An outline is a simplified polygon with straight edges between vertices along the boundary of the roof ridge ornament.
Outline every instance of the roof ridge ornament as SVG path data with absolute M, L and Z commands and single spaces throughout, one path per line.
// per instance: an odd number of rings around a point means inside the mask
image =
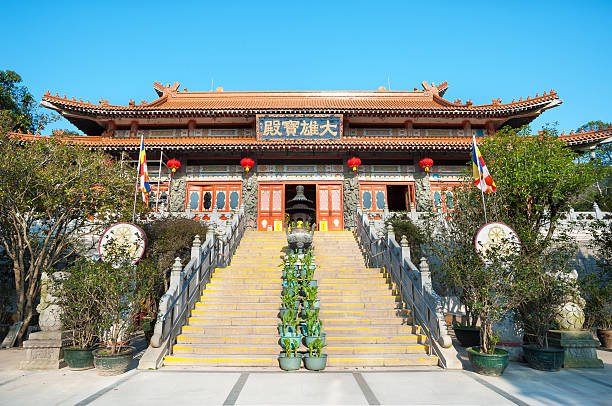
M 173 95 L 177 93 L 180 85 L 179 82 L 175 82 L 172 86 L 168 84 L 164 86 L 162 83 L 155 81 L 153 87 L 154 89 L 157 93 L 159 97 L 162 97 L 168 95 Z

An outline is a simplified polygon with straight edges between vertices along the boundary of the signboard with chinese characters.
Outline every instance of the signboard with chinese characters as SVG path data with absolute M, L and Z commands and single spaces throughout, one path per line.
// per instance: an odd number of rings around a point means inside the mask
M 311 115 L 257 115 L 257 138 L 262 139 L 336 139 L 342 137 L 343 125 L 343 117 L 341 114 L 327 115 L 319 115 L 313 114 Z

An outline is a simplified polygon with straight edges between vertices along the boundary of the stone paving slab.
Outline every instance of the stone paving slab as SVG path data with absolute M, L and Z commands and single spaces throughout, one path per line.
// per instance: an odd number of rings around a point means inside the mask
M 73 371 L 66 369 L 46 371 L 21 371 L 16 368 L 25 355 L 22 349 L 0 350 L 0 405 L 110 405 L 137 404 L 158 405 L 178 404 L 182 406 L 212 404 L 223 405 L 304 404 L 383 404 L 422 405 L 426 404 L 483 405 L 612 405 L 612 352 L 598 351 L 598 355 L 605 363 L 604 369 L 568 369 L 550 373 L 533 370 L 523 364 L 511 363 L 502 377 L 486 377 L 467 370 L 415 369 L 348 369 L 344 371 L 324 371 L 319 373 L 304 371 L 287 373 L 276 370 L 247 370 L 241 369 L 205 371 L 194 369 L 131 370 L 121 376 L 109 377 L 98 376 L 95 370 Z

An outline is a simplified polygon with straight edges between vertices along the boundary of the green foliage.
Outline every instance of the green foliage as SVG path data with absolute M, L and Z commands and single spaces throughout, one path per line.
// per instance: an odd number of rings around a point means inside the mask
M 593 228 L 593 242 L 592 246 L 598 267 L 595 272 L 587 274 L 581 276 L 580 281 L 582 295 L 586 303 L 584 310 L 585 314 L 585 326 L 589 328 L 597 327 L 603 329 L 612 328 L 612 223 L 597 222 Z
M 7 70 L 5 71 L 0 71 L 0 128 L 9 131 L 34 132 L 43 129 L 46 124 L 55 120 L 57 116 L 52 116 L 38 112 L 38 103 L 26 87 L 21 85 L 22 79 L 19 74 L 13 71 Z
M 146 256 L 149 261 L 157 266 L 158 272 L 162 277 L 163 285 L 160 286 L 160 294 L 157 299 L 168 289 L 171 269 L 176 257 L 181 258 L 182 263 L 187 263 L 190 258 L 191 246 L 196 235 L 200 236 L 201 241 L 205 240 L 207 231 L 207 227 L 204 223 L 190 219 L 174 217 L 169 217 L 156 220 L 146 225 L 144 229 L 147 236 L 148 246 Z M 155 309 L 148 309 L 151 314 L 155 314 Z
M 73 334 L 72 341 L 75 348 L 90 348 L 98 342 L 99 332 L 100 312 L 97 304 L 102 298 L 98 296 L 101 294 L 96 277 L 98 273 L 97 268 L 104 264 L 85 259 L 81 259 L 65 270 L 68 274 L 66 279 L 58 281 L 58 303 L 62 309 L 61 318 L 64 330 L 72 330 Z
M 480 319 L 482 348 L 486 352 L 494 351 L 495 337 L 491 327 L 507 310 L 514 310 L 516 318 L 529 336 L 541 346 L 546 346 L 546 332 L 551 326 L 559 307 L 573 290 L 573 286 L 566 276 L 570 269 L 575 246 L 571 239 L 555 234 L 557 222 L 573 200 L 602 174 L 601 167 L 595 162 L 582 162 L 556 135 L 555 129 L 547 129 L 540 135 L 531 138 L 528 127 L 517 129 L 504 128 L 495 135 L 484 139 L 480 148 L 497 187 L 497 191 L 485 197 L 489 221 L 501 221 L 513 227 L 517 232 L 521 241 L 520 255 L 511 256 L 495 255 L 484 264 L 477 255 L 473 243 L 475 233 L 484 222 L 480 191 L 471 185 L 471 167 L 467 168 L 464 189 L 455 189 L 455 209 L 442 222 L 438 217 L 428 222 L 428 235 L 433 235 L 427 247 L 437 260 L 432 261 L 433 270 L 443 283 L 449 293 L 458 295 L 468 312 L 468 324 L 476 325 L 476 318 Z
M 152 284 L 151 279 L 155 279 L 157 275 L 154 268 L 145 264 L 138 266 L 131 263 L 131 257 L 126 247 L 118 244 L 111 238 L 105 246 L 106 251 L 105 260 L 92 263 L 89 269 L 96 283 L 94 294 L 88 298 L 93 301 L 99 313 L 98 325 L 103 333 L 109 352 L 113 354 L 119 353 L 126 342 L 119 339 L 127 339 L 136 326 L 135 320 L 139 310 L 139 305 L 148 292 Z
M 523 255 L 512 264 L 513 277 L 508 287 L 508 293 L 506 297 L 508 307 L 515 311 L 515 319 L 523 329 L 528 340 L 533 340 L 539 347 L 548 347 L 547 332 L 552 328 L 560 307 L 568 301 L 577 301 L 572 296 L 576 287 L 569 275 L 572 270 L 575 251 L 563 243 L 559 244 L 540 253 L 529 255 Z
M 16 318 L 25 322 L 17 339 L 22 337 L 33 316 L 34 308 L 39 292 L 39 279 L 43 271 L 50 271 L 76 253 L 89 247 L 82 246 L 90 234 L 98 234 L 109 225 L 131 217 L 133 193 L 133 174 L 106 154 L 67 144 L 52 137 L 41 137 L 37 141 L 25 142 L 0 134 L 0 213 L 0 245 L 4 246 L 13 268 L 17 295 Z
M 292 341 L 288 338 L 284 338 L 282 341 L 285 354 L 286 357 L 297 357 L 297 350 L 298 346 L 296 346 L 292 345 Z
M 304 286 L 305 299 L 309 302 L 314 303 L 314 302 L 317 298 L 318 286 L 314 285 L 316 286 L 306 285 L 308 286 Z
M 319 309 L 313 309 L 311 308 L 306 310 L 306 315 L 307 315 L 306 319 L 307 335 L 310 336 L 318 336 L 321 330 L 322 321 L 318 319 Z
M 409 212 L 399 212 L 393 214 L 390 218 L 385 221 L 385 226 L 392 225 L 396 240 L 399 244 L 402 236 L 406 236 L 411 250 L 415 255 L 420 252 L 420 247 L 425 241 L 425 237 L 422 230 L 413 223 L 409 216 Z
M 535 253 L 550 245 L 557 222 L 561 215 L 569 209 L 571 202 L 605 173 L 597 162 L 585 162 L 578 160 L 579 156 L 568 148 L 563 140 L 559 140 L 556 129 L 546 127 L 541 134 L 531 137 L 529 127 L 514 129 L 505 127 L 494 135 L 485 139 L 480 146 L 483 155 L 497 186 L 497 191 L 486 198 L 491 218 L 506 222 L 516 230 L 525 249 Z
M 316 338 L 318 339 L 313 340 L 308 347 L 309 349 L 309 353 L 310 357 L 320 357 L 321 355 L 322 350 L 326 345 L 321 338 Z
M 455 194 L 455 209 L 441 224 L 439 217 L 434 215 L 426 220 L 426 234 L 430 236 L 427 246 L 428 250 L 437 260 L 431 262 L 432 271 L 434 275 L 441 283 L 445 290 L 445 294 L 457 296 L 467 312 L 462 320 L 463 325 L 474 328 L 478 321 L 478 315 L 475 308 L 478 299 L 478 273 L 484 271 L 483 265 L 474 248 L 474 235 L 483 222 L 482 206 L 477 193 L 469 187 L 462 189 L 456 189 Z

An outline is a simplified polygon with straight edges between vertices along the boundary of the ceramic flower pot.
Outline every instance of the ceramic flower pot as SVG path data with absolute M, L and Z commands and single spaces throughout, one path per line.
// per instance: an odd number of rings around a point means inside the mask
M 501 349 L 495 349 L 494 354 L 480 353 L 480 346 L 474 346 L 468 350 L 468 357 L 476 372 L 483 375 L 498 376 L 502 375 L 509 362 L 509 352 Z
M 597 336 L 599 340 L 601 343 L 602 347 L 609 349 L 612 349 L 612 329 L 597 329 Z
M 134 347 L 125 347 L 119 354 L 112 354 L 108 353 L 106 348 L 98 349 L 93 351 L 94 365 L 99 375 L 107 376 L 114 375 L 118 375 L 126 372 L 133 358 L 134 351 Z
M 327 354 L 322 354 L 320 355 L 322 356 L 318 357 L 303 356 L 304 362 L 305 369 L 317 371 L 323 370 L 326 366 L 327 358 Z
M 298 357 L 287 357 L 285 353 L 281 353 L 278 358 L 279 364 L 279 366 L 282 370 L 289 371 L 299 370 L 301 363 L 301 358 L 298 353 Z
M 542 348 L 532 345 L 523 345 L 524 356 L 530 367 L 538 370 L 554 372 L 555 371 L 560 371 L 563 365 L 564 359 L 564 348 Z
M 64 355 L 64 359 L 67 364 L 69 369 L 74 370 L 85 370 L 89 369 L 94 368 L 93 348 L 73 348 L 69 347 L 63 349 Z
M 459 342 L 462 347 L 474 347 L 480 345 L 480 328 L 475 328 L 458 326 L 456 327 L 452 327 Z

